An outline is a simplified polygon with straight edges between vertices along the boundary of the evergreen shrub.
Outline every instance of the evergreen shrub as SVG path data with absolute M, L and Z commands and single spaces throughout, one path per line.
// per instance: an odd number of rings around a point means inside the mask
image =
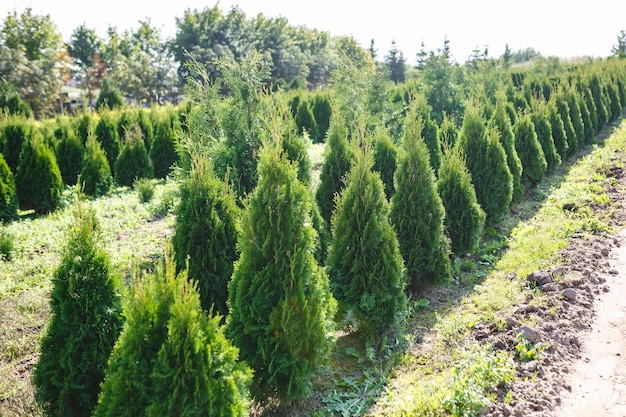
M 153 166 L 144 144 L 141 131 L 137 124 L 127 130 L 122 150 L 115 162 L 114 168 L 114 178 L 119 185 L 131 187 L 136 180 L 142 178 L 153 178 Z
M 522 175 L 523 182 L 532 187 L 536 186 L 545 177 L 547 170 L 547 163 L 541 146 L 538 141 L 534 126 L 530 114 L 523 114 L 518 120 L 514 127 L 515 141 L 515 145 L 524 168 Z
M 111 188 L 113 181 L 109 164 L 107 160 L 106 155 L 99 142 L 92 135 L 87 139 L 80 176 L 80 180 L 82 187 L 84 193 L 90 196 L 101 196 L 107 194 Z
M 15 220 L 18 216 L 18 201 L 14 176 L 1 153 L 0 154 L 0 222 L 3 222 Z

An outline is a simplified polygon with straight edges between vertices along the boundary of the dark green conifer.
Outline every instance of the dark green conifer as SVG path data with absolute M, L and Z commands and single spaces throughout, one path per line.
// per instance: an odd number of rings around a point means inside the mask
M 524 195 L 524 187 L 521 180 L 524 167 L 521 161 L 516 148 L 516 143 L 515 136 L 513 132 L 513 123 L 507 111 L 507 101 L 505 93 L 502 89 L 496 93 L 496 103 L 494 110 L 487 126 L 496 130 L 499 134 L 502 145 L 506 153 L 507 159 L 507 163 L 513 179 L 513 191 L 512 202 L 518 202 L 522 200 Z
M 562 161 L 566 160 L 567 158 L 569 147 L 563 121 L 558 110 L 554 99 L 550 99 L 547 103 L 551 128 L 552 130 L 553 140 L 557 151 Z
M 337 207 L 332 224 L 332 241 L 327 260 L 327 269 L 333 291 L 343 310 L 353 312 L 363 332 L 380 335 L 389 327 L 396 323 L 398 313 L 404 309 L 406 302 L 403 263 L 396 234 L 389 218 L 389 205 L 384 195 L 382 182 L 379 175 L 371 171 L 372 159 L 367 143 L 363 143 L 364 147 L 358 151 L 355 163 L 347 179 L 347 185 L 337 199 Z
M 180 187 L 180 202 L 176 211 L 175 232 L 172 240 L 176 263 L 180 269 L 186 264 L 189 272 L 196 280 L 202 306 L 205 311 L 213 311 L 225 317 L 228 313 L 227 303 L 228 287 L 233 271 L 233 265 L 238 257 L 237 244 L 239 214 L 235 202 L 235 198 L 230 191 L 226 182 L 217 178 L 213 172 L 208 159 L 197 155 L 194 159 L 192 169 L 182 181 Z
M 105 111 L 100 114 L 100 119 L 97 124 L 95 130 L 95 136 L 105 153 L 111 172 L 114 173 L 114 165 L 119 155 L 122 145 L 117 128 L 117 120 L 114 114 L 109 111 Z
M 83 208 L 79 203 L 75 216 L 75 223 L 68 233 L 60 264 L 53 274 L 51 298 L 51 318 L 41 342 L 40 356 L 34 371 L 34 384 L 36 388 L 36 399 L 43 406 L 46 416 L 90 416 L 96 404 L 107 362 L 122 325 L 120 287 L 119 277 L 112 271 L 110 259 L 103 247 L 95 211 Z
M 386 128 L 379 126 L 376 130 L 374 140 L 374 162 L 372 167 L 373 171 L 378 172 L 384 185 L 385 195 L 389 201 L 395 192 L 394 177 L 397 166 L 397 155 L 398 151 L 396 146 L 393 142 Z
M 69 133 L 58 140 L 55 148 L 56 158 L 64 183 L 68 185 L 75 185 L 80 174 L 82 167 L 83 156 L 85 148 L 76 134 L 73 130 L 67 132 Z
M 443 115 L 443 120 L 439 129 L 439 141 L 442 148 L 442 151 L 446 149 L 452 149 L 456 144 L 459 132 L 459 129 L 453 119 L 447 115 Z
M 622 112 L 622 107 L 620 95 L 617 86 L 615 82 L 610 81 L 606 83 L 606 87 L 607 95 L 609 103 L 609 122 L 612 122 L 616 120 L 621 116 Z
M 551 96 L 554 97 L 557 110 L 562 119 L 567 145 L 567 152 L 564 159 L 567 159 L 578 152 L 579 148 L 578 145 L 578 141 L 570 114 L 571 112 L 565 97 L 565 93 L 561 90 L 560 90 Z
M 486 128 L 486 122 L 478 107 L 470 103 L 466 108 L 463 123 L 459 135 L 459 145 L 474 185 L 478 202 L 485 212 L 488 220 L 495 220 L 507 213 L 512 200 L 513 184 L 513 178 L 508 167 L 506 153 L 500 141 L 498 131 Z
M 110 357 L 94 417 L 183 416 L 239 417 L 247 415 L 249 382 L 251 378 L 250 369 L 239 360 L 237 349 L 227 340 L 219 324 L 220 316 L 209 317 L 201 309 L 198 292 L 194 282 L 188 282 L 186 270 L 177 275 L 175 262 L 167 256 L 164 268 L 159 266 L 154 274 L 149 274 L 136 279 L 134 287 L 123 308 L 125 324 Z
M 430 157 L 430 162 L 435 172 L 438 170 L 441 157 L 441 148 L 437 122 L 431 118 L 432 107 L 428 104 L 424 95 L 418 94 L 413 100 L 416 110 L 413 116 L 421 118 L 423 126 L 422 131 L 422 137 L 428 149 Z
M 95 134 L 96 120 L 94 116 L 91 112 L 84 112 L 77 116 L 74 120 L 76 132 L 78 137 L 84 146 L 89 136 Z
M 581 143 L 579 142 L 581 147 L 591 144 L 592 141 L 595 135 L 591 114 L 588 105 L 587 100 L 579 93 L 575 91 L 575 95 L 577 99 L 580 110 L 582 120 L 584 129 L 584 136 Z
M 327 93 L 316 92 L 312 102 L 312 110 L 318 130 L 319 135 L 315 142 L 321 142 L 325 141 L 330 122 L 332 112 L 332 108 L 330 98 Z
M 327 276 L 314 258 L 316 234 L 311 224 L 312 201 L 307 188 L 297 179 L 296 168 L 283 154 L 279 128 L 272 131 L 274 141 L 263 146 L 259 162 L 259 183 L 246 202 L 238 245 L 241 255 L 235 266 L 229 290 L 229 305 L 231 313 L 227 321 L 227 333 L 235 345 L 239 347 L 242 357 L 254 370 L 254 385 L 260 399 L 274 394 L 283 400 L 302 399 L 311 392 L 313 376 L 328 364 L 329 356 L 334 341 L 333 330 L 333 318 L 336 304 L 331 293 Z
M 578 93 L 574 91 L 570 86 L 564 90 L 565 100 L 569 108 L 570 112 L 570 118 L 574 131 L 576 142 L 577 148 L 581 150 L 584 145 L 585 139 L 585 125 L 584 127 L 582 112 L 579 103 L 578 97 Z
M 141 131 L 138 125 L 135 125 L 127 130 L 122 150 L 115 162 L 114 177 L 118 185 L 131 187 L 137 179 L 153 177 L 153 166 L 144 144 Z
M 107 109 L 113 109 L 121 107 L 124 105 L 124 101 L 120 91 L 113 81 L 109 78 L 105 78 L 102 83 L 101 89 L 95 104 L 94 108 L 100 112 Z
M 547 169 L 547 162 L 541 146 L 538 141 L 535 127 L 529 114 L 523 114 L 518 118 L 518 122 L 514 125 L 515 143 L 523 167 L 522 180 L 531 187 L 536 186 L 545 176 Z
M 532 103 L 532 108 L 531 119 L 534 125 L 538 140 L 543 150 L 547 165 L 547 171 L 551 171 L 561 164 L 561 158 L 556 149 L 552 134 L 552 130 L 550 122 L 550 115 L 548 107 L 545 101 L 541 100 L 534 100 Z
M 596 110 L 597 118 L 597 133 L 607 125 L 609 117 L 609 110 L 606 105 L 606 100 L 604 96 L 604 80 L 594 71 L 589 77 L 589 87 Z
M 422 136 L 423 123 L 420 116 L 415 117 L 416 108 L 412 106 L 405 124 L 405 134 L 398 160 L 398 167 L 395 178 L 398 187 L 391 201 L 390 218 L 395 229 L 406 270 L 408 288 L 414 289 L 432 284 L 445 282 L 450 276 L 449 247 L 443 231 L 445 212 L 440 196 L 437 192 L 435 175 L 430 164 L 429 153 Z
M 25 143 L 29 141 L 33 135 L 34 130 L 32 124 L 25 117 L 20 115 L 7 118 L 2 124 L 1 138 L 0 139 L 1 150 L 7 164 L 13 173 L 17 173 L 17 169 L 19 162 L 20 154 Z
M 24 146 L 20 155 L 19 164 L 15 178 L 15 182 L 20 209 L 27 210 L 32 209 L 37 213 L 47 213 L 56 209 L 60 201 L 61 193 L 63 189 L 63 180 L 53 151 L 44 143 L 41 135 L 37 132 Z
M 18 215 L 18 202 L 14 178 L 14 177 L 1 152 L 0 155 L 0 222 L 10 221 L 16 219 Z
M 106 194 L 111 188 L 113 181 L 109 164 L 107 160 L 106 155 L 100 144 L 93 135 L 90 135 L 86 142 L 81 171 L 80 176 L 80 180 L 84 193 L 90 196 L 101 196 Z
M 306 131 L 313 142 L 318 141 L 319 133 L 315 120 L 313 113 L 309 105 L 308 101 L 300 101 L 297 110 L 295 117 L 295 122 L 298 130 L 298 134 L 301 135 Z
M 150 157 L 153 163 L 155 178 L 165 178 L 170 172 L 172 168 L 179 159 L 179 156 L 176 147 L 176 136 L 172 124 L 172 120 L 169 114 L 161 113 L 156 116 L 152 144 L 150 150 Z
M 464 159 L 458 147 L 453 147 L 444 152 L 442 162 L 439 171 L 437 185 L 437 190 L 442 200 L 446 215 L 444 220 L 445 230 L 449 238 L 452 252 L 460 256 L 475 251 L 478 247 L 479 242 L 482 235 L 486 219 L 485 213 L 479 205 L 470 173 L 467 169 Z
M 348 130 L 343 117 L 338 107 L 334 107 L 331 119 L 322 169 L 320 176 L 320 182 L 316 192 L 316 200 L 322 217 L 329 227 L 331 223 L 331 218 L 335 208 L 335 195 L 339 194 L 345 186 L 344 179 L 347 174 L 350 170 L 354 157 L 353 152 L 349 145 L 348 136 Z

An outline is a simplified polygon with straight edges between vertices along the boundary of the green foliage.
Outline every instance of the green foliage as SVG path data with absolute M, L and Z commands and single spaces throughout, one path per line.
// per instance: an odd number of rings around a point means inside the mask
M 120 109 L 116 112 L 118 116 L 117 119 L 117 126 L 118 134 L 119 138 L 123 140 L 126 136 L 128 131 L 132 130 L 134 135 L 138 127 L 139 116 L 136 108 L 126 107 Z M 143 137 L 143 133 L 139 126 L 139 130 Z
M 238 257 L 237 244 L 239 213 L 235 203 L 235 198 L 230 191 L 226 182 L 217 178 L 212 171 L 209 160 L 196 155 L 192 169 L 182 181 L 180 185 L 180 202 L 176 210 L 175 232 L 172 241 L 176 262 L 180 270 L 184 264 L 196 281 L 202 307 L 205 311 L 213 311 L 223 316 L 228 314 L 227 300 L 228 296 L 228 287 L 233 271 L 233 264 Z
M 58 140 L 55 148 L 56 158 L 63 180 L 64 184 L 71 185 L 75 185 L 82 168 L 83 155 L 85 150 L 84 146 L 73 130 L 70 130 L 67 135 L 63 135 L 63 137 Z
M 581 108 L 579 104 L 579 96 L 573 89 L 569 88 L 564 91 L 566 103 L 568 104 L 570 112 L 570 117 L 574 131 L 578 149 L 582 149 L 585 143 L 585 127 L 583 121 L 583 117 Z
M 15 250 L 15 238 L 0 221 L 0 261 L 11 261 L 13 257 L 13 253 Z
M 616 120 L 621 116 L 622 112 L 622 105 L 620 95 L 617 86 L 615 82 L 608 82 L 606 85 L 607 95 L 610 103 L 609 108 L 609 121 L 612 122 Z
M 26 118 L 32 118 L 33 114 L 31 107 L 22 99 L 18 92 L 5 89 L 3 84 L 0 82 L 0 113 L 4 112 L 8 115 L 20 115 Z
M 444 149 L 452 149 L 456 144 L 459 132 L 459 129 L 453 119 L 446 115 L 444 115 L 443 120 L 439 129 L 439 142 L 443 150 Z
M 609 115 L 609 110 L 607 107 L 603 91 L 604 85 L 604 80 L 595 72 L 589 76 L 589 87 L 596 109 L 597 119 L 598 121 L 596 134 L 608 124 Z
M 442 283 L 449 279 L 451 273 L 448 255 L 449 249 L 443 230 L 445 211 L 440 197 L 437 192 L 435 176 L 430 163 L 429 153 L 423 138 L 423 123 L 421 118 L 414 113 L 419 110 L 412 106 L 408 116 L 405 128 L 406 132 L 399 157 L 396 177 L 397 189 L 391 201 L 390 217 L 396 232 L 406 270 L 408 287 L 414 289 L 436 283 Z
M 508 167 L 506 153 L 500 141 L 498 132 L 492 129 L 487 130 L 485 120 L 482 116 L 478 107 L 470 104 L 466 108 L 465 115 L 459 136 L 459 145 L 464 157 L 474 185 L 478 201 L 481 207 L 485 211 L 488 220 L 494 220 L 507 213 L 512 200 L 513 184 L 513 178 Z
M 105 153 L 110 169 L 113 173 L 114 169 L 114 165 L 119 155 L 122 145 L 117 128 L 117 120 L 113 112 L 105 111 L 100 114 L 100 119 L 97 124 L 95 130 L 95 136 L 100 144 Z
M 320 213 L 326 224 L 330 226 L 331 222 L 331 218 L 335 209 L 335 195 L 339 194 L 345 186 L 344 179 L 347 174 L 350 170 L 354 157 L 353 152 L 349 145 L 348 138 L 348 131 L 344 118 L 338 108 L 335 108 L 332 114 L 326 146 L 324 161 L 320 175 L 320 182 L 316 192 L 316 200 L 319 207 Z
M 547 163 L 541 146 L 538 141 L 534 126 L 530 114 L 523 114 L 518 120 L 514 127 L 515 141 L 515 146 L 518 152 L 519 157 L 524 168 L 522 175 L 524 183 L 534 187 L 545 177 L 547 170 Z
M 374 161 L 372 169 L 380 174 L 381 180 L 383 181 L 385 194 L 389 201 L 395 192 L 394 177 L 397 166 L 397 155 L 398 151 L 396 146 L 393 142 L 387 130 L 380 126 L 376 131 L 374 139 L 374 151 L 373 155 Z
M 154 125 L 151 116 L 151 111 L 146 109 L 138 109 L 138 115 L 137 122 L 141 130 L 146 148 L 150 153 L 154 138 Z
M 449 238 L 452 252 L 458 255 L 474 252 L 477 248 L 483 231 L 486 219 L 485 213 L 478 203 L 471 177 L 458 147 L 454 147 L 444 152 L 442 163 L 438 172 L 437 190 L 441 198 L 445 211 L 444 225 L 446 233 Z
M 133 184 L 133 188 L 138 191 L 139 198 L 141 203 L 147 203 L 151 201 L 155 193 L 155 189 L 153 181 L 147 178 L 140 178 L 135 180 Z
M 500 141 L 506 153 L 507 159 L 507 163 L 513 179 L 513 191 L 512 202 L 520 202 L 524 196 L 524 188 L 521 181 L 525 167 L 520 160 L 516 146 L 516 141 L 513 130 L 512 122 L 506 110 L 507 106 L 507 100 L 503 90 L 496 92 L 496 103 L 494 111 L 488 123 L 488 128 L 493 128 L 499 133 Z
M 406 300 L 404 292 L 405 280 L 403 268 L 403 262 L 397 237 L 389 218 L 389 205 L 384 195 L 382 182 L 378 174 L 371 171 L 371 156 L 365 143 L 365 149 L 359 151 L 354 165 L 348 177 L 347 185 L 337 199 L 337 209 L 333 217 L 332 228 L 332 241 L 327 260 L 327 269 L 335 297 L 347 311 L 352 310 L 365 333 L 379 334 L 397 321 L 397 314 L 405 308 Z
M 312 111 L 309 105 L 308 101 L 302 100 L 298 105 L 296 113 L 294 119 L 298 130 L 298 134 L 302 135 L 306 131 L 313 142 L 317 142 L 320 136 L 318 128 Z
M 555 147 L 562 161 L 566 160 L 568 155 L 569 147 L 563 121 L 557 108 L 555 101 L 553 99 L 548 102 L 548 108 L 550 124 Z
M 441 146 L 437 123 L 431 117 L 432 108 L 426 101 L 425 97 L 421 94 L 413 98 L 412 102 L 415 107 L 415 111 L 412 112 L 414 118 L 419 118 L 423 126 L 421 131 L 421 135 L 429 151 L 430 163 L 435 172 L 438 170 L 441 158 Z M 413 121 L 407 121 L 407 123 L 413 123 Z
M 85 145 L 89 136 L 95 134 L 95 130 L 97 122 L 95 116 L 90 112 L 84 112 L 79 115 L 73 119 L 75 124 L 76 133 L 82 144 Z
M 105 78 L 102 83 L 99 95 L 96 101 L 95 108 L 99 112 L 105 109 L 114 109 L 118 108 L 123 107 L 124 103 L 123 98 L 119 89 L 111 79 Z
M 176 148 L 176 136 L 172 124 L 172 120 L 170 116 L 164 112 L 156 116 L 153 140 L 150 151 L 150 157 L 153 163 L 154 169 L 154 178 L 165 178 L 169 173 L 173 165 L 178 161 L 179 157 Z
M 561 158 L 556 148 L 552 134 L 552 130 L 550 122 L 550 114 L 547 104 L 543 101 L 536 100 L 532 105 L 533 109 L 530 115 L 532 121 L 537 135 L 537 139 L 541 146 L 547 165 L 547 171 L 551 171 L 561 164 Z
M 566 100 L 563 92 L 559 91 L 553 95 L 557 109 L 563 123 L 564 130 L 567 143 L 567 151 L 564 160 L 577 153 L 579 149 L 578 144 L 578 139 L 572 121 L 570 114 L 571 114 L 570 108 Z
M 573 93 L 577 99 L 580 110 L 581 116 L 584 132 L 584 136 L 579 143 L 581 147 L 587 145 L 591 144 L 595 135 L 592 117 L 588 106 L 588 102 L 582 94 L 575 91 Z
M 91 196 L 101 196 L 107 194 L 111 187 L 113 180 L 109 164 L 107 160 L 106 155 L 100 144 L 93 135 L 90 135 L 86 143 L 81 172 L 80 179 L 84 193 Z
M 61 193 L 63 189 L 63 180 L 53 151 L 43 143 L 41 136 L 37 134 L 25 144 L 21 153 L 15 181 L 20 208 L 26 210 L 32 209 L 38 213 L 47 213 L 56 209 L 60 201 Z
M 16 219 L 18 214 L 18 200 L 17 196 L 14 176 L 1 153 L 0 154 L 0 222 L 5 221 L 10 221 Z
M 17 168 L 21 151 L 25 143 L 29 141 L 33 134 L 34 129 L 32 124 L 27 119 L 22 116 L 14 116 L 6 119 L 2 124 L 2 128 L 1 135 L 2 139 L 0 142 L 2 153 L 7 164 L 13 173 L 17 173 Z
M 75 223 L 69 231 L 60 263 L 53 275 L 50 303 L 51 309 L 51 319 L 41 341 L 40 356 L 34 372 L 34 383 L 36 387 L 36 397 L 48 416 L 90 416 L 96 404 L 106 365 L 122 325 L 120 287 L 119 279 L 112 271 L 110 258 L 103 248 L 95 212 L 78 205 L 75 216 Z
M 328 364 L 330 352 L 334 342 L 333 321 L 336 306 L 324 269 L 315 261 L 313 253 L 316 243 L 316 234 L 311 225 L 312 202 L 308 189 L 296 179 L 296 168 L 283 156 L 279 132 L 274 129 L 275 142 L 266 144 L 261 153 L 259 165 L 259 183 L 247 201 L 238 243 L 241 255 L 235 266 L 228 299 L 231 313 L 227 321 L 227 334 L 240 349 L 241 355 L 254 370 L 255 387 L 262 399 L 274 393 L 284 400 L 302 399 L 312 391 L 312 377 Z
M 268 110 L 269 118 L 268 123 L 272 123 L 271 117 L 282 120 L 280 124 L 283 150 L 289 160 L 297 165 L 297 174 L 298 180 L 308 187 L 311 183 L 311 162 L 309 157 L 308 148 L 310 141 L 306 134 L 302 135 L 297 135 L 297 128 L 291 116 L 287 107 L 287 103 L 278 98 L 276 114 Z
M 134 287 L 123 308 L 125 323 L 119 338 L 111 354 L 98 403 L 93 415 L 97 417 L 156 416 L 173 415 L 190 417 L 199 415 L 236 417 L 247 415 L 248 397 L 247 392 L 251 375 L 250 369 L 239 361 L 238 352 L 225 337 L 219 325 L 220 316 L 210 318 L 201 310 L 199 296 L 195 283 L 189 283 L 185 270 L 177 275 L 175 262 L 168 256 L 164 268 L 159 266 L 155 272 L 136 279 Z
M 325 141 L 330 122 L 332 111 L 331 101 L 328 94 L 317 92 L 312 101 L 312 110 L 319 135 L 317 138 L 311 138 L 315 142 L 321 142 Z
M 152 178 L 153 174 L 153 166 L 147 151 L 143 140 L 141 131 L 137 125 L 135 125 L 127 130 L 122 151 L 115 162 L 114 177 L 116 181 L 119 185 L 131 187 L 136 179 L 143 178 Z

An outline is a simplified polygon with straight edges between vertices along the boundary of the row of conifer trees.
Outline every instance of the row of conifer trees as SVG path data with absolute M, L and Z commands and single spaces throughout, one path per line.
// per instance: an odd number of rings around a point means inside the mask
M 176 212 L 175 232 L 164 267 L 152 274 L 137 278 L 123 306 L 119 299 L 119 284 L 98 241 L 94 215 L 80 207 L 60 265 L 53 278 L 52 318 L 41 344 L 42 354 L 34 375 L 38 398 L 49 415 L 93 415 L 99 416 L 180 414 L 245 415 L 250 390 L 257 400 L 276 396 L 285 402 L 305 398 L 312 390 L 314 377 L 329 363 L 337 324 L 349 317 L 365 337 L 376 337 L 397 325 L 410 295 L 422 287 L 450 279 L 450 254 L 462 256 L 477 249 L 487 221 L 493 224 L 559 164 L 593 142 L 596 134 L 608 123 L 620 117 L 626 98 L 624 66 L 608 63 L 600 67 L 587 67 L 548 81 L 531 73 L 517 85 L 508 82 L 491 95 L 477 95 L 467 102 L 460 126 L 444 115 L 438 125 L 423 95 L 407 88 L 402 138 L 394 138 L 351 97 L 336 97 L 330 119 L 323 166 L 314 197 L 305 140 L 298 133 L 286 100 L 279 95 L 254 97 L 245 82 L 230 77 L 231 104 L 217 106 L 207 99 L 189 113 L 189 129 L 179 137 L 180 202 Z M 200 86 L 203 97 L 215 97 L 215 87 Z
M 6 116 L 0 123 L 0 182 L 4 183 L 0 197 L 0 220 L 9 221 L 17 218 L 18 209 L 27 210 L 32 209 L 38 213 L 51 212 L 58 207 L 64 187 L 75 185 L 79 179 L 84 193 L 91 196 L 100 196 L 109 192 L 114 184 L 122 186 L 132 186 L 135 180 L 141 178 L 165 178 L 177 159 L 175 130 L 180 127 L 179 118 L 180 108 L 146 109 L 124 108 L 113 111 L 104 110 L 100 113 L 84 113 L 74 117 L 61 117 L 41 122 L 21 116 Z

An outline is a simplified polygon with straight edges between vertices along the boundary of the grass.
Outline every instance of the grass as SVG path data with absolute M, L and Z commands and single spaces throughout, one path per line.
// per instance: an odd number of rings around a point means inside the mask
M 605 189 L 616 184 L 610 173 L 615 167 L 622 168 L 626 160 L 626 123 L 600 144 L 586 150 L 586 155 L 577 161 L 568 161 L 556 170 L 505 217 L 487 229 L 480 250 L 473 256 L 453 260 L 455 281 L 417 295 L 401 319 L 402 326 L 375 341 L 366 339 L 351 331 L 348 320 L 341 330 L 328 368 L 315 382 L 315 394 L 305 403 L 290 407 L 254 409 L 256 415 L 288 415 L 341 416 L 364 415 L 405 416 L 478 415 L 496 395 L 495 389 L 504 387 L 514 374 L 514 360 L 540 354 L 520 339 L 518 352 L 497 352 L 473 339 L 472 332 L 483 326 L 503 327 L 503 318 L 512 307 L 526 301 L 531 291 L 525 285 L 525 278 L 530 272 L 557 267 L 562 261 L 560 253 L 574 234 L 611 232 L 607 220 L 613 203 Z M 39 340 L 49 318 L 48 296 L 51 276 L 59 261 L 63 237 L 72 220 L 72 206 L 76 198 L 74 190 L 68 189 L 65 194 L 66 208 L 46 216 L 23 214 L 21 220 L 0 226 L 1 238 L 12 241 L 11 256 L 0 259 L 0 416 L 41 416 L 41 410 L 35 402 L 29 373 L 37 360 Z M 136 267 L 149 269 L 162 258 L 165 243 L 173 231 L 173 209 L 178 198 L 176 182 L 154 181 L 144 186 L 155 191 L 153 197 L 146 199 L 138 191 L 121 188 L 103 198 L 86 202 L 94 207 L 100 220 L 106 245 L 115 267 L 128 277 Z M 323 145 L 312 145 L 311 152 L 314 175 L 319 172 L 323 158 Z M 533 293 L 533 303 L 547 302 Z M 600 216 L 593 207 L 603 207 Z

